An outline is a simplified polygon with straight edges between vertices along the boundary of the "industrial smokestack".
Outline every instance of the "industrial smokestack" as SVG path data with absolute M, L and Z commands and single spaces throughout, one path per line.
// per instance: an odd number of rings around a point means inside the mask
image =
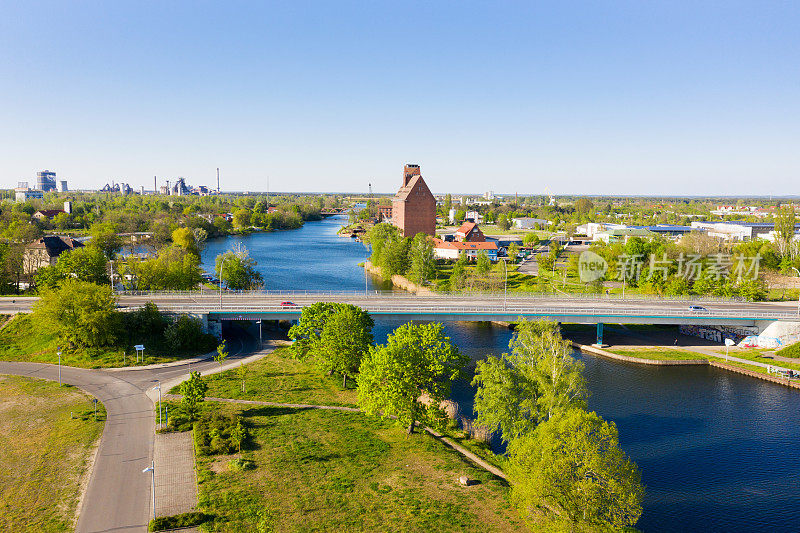
M 154 190 L 153 188 L 154 194 L 158 194 L 157 179 L 156 175 L 155 177 L 154 175 Z

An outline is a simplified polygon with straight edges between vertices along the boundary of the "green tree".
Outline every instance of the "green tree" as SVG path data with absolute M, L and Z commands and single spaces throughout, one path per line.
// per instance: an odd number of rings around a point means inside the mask
M 116 302 L 110 287 L 106 285 L 99 285 L 70 278 L 63 280 L 57 288 L 43 290 L 40 298 L 34 305 L 34 318 L 45 327 L 50 328 L 56 333 L 62 346 L 77 347 L 98 347 L 111 345 L 116 342 L 121 315 L 115 310 Z
M 436 263 L 434 253 L 433 245 L 428 235 L 419 232 L 412 241 L 410 252 L 410 260 L 411 264 L 410 269 L 411 279 L 418 283 L 424 284 L 429 280 L 435 277 L 436 273 Z
M 195 288 L 202 280 L 200 272 L 200 261 L 198 256 L 176 246 L 170 246 L 160 250 L 157 257 L 142 260 L 136 259 L 130 259 L 119 265 L 119 271 L 122 276 L 123 285 L 130 290 L 189 290 Z
M 519 245 L 513 242 L 507 247 L 507 252 L 508 256 L 513 263 L 517 263 L 519 252 L 520 254 L 520 249 Z
M 226 342 L 223 340 L 217 347 L 217 354 L 214 358 L 214 361 L 221 365 L 225 362 L 229 354 L 226 347 Z
M 509 458 L 508 474 L 511 485 L 512 502 L 519 508 L 523 516 L 529 516 L 538 508 L 545 506 L 566 517 L 575 526 L 581 522 L 597 527 L 617 530 L 634 525 L 642 512 L 641 503 L 644 493 L 639 470 L 619 448 L 617 430 L 613 423 L 606 422 L 599 416 L 581 409 L 570 409 L 536 427 L 535 431 L 527 433 L 511 442 L 508 448 Z
M 778 247 L 781 257 L 793 259 L 796 248 L 794 244 L 794 240 L 796 220 L 796 216 L 794 206 L 790 204 L 791 205 L 781 206 L 775 218 L 776 243 Z
M 208 387 L 207 383 L 204 381 L 199 372 L 195 371 L 190 373 L 190 378 L 180 384 L 180 392 L 182 396 L 182 404 L 186 413 L 191 420 L 196 420 L 199 414 L 200 404 L 204 402 Z
M 504 231 L 507 231 L 511 226 L 511 222 L 508 217 L 504 214 L 498 217 L 496 221 L 496 224 L 498 228 Z
M 362 361 L 358 378 L 358 404 L 366 413 L 386 417 L 396 416 L 400 424 L 407 428 L 409 434 L 413 433 L 415 422 L 438 428 L 443 424 L 445 416 L 439 404 L 449 396 L 452 380 L 458 376 L 461 369 L 468 361 L 444 334 L 442 325 L 437 323 L 420 325 L 409 323 L 398 328 L 388 336 L 386 344 L 373 347 Z M 420 398 L 424 394 L 426 399 Z
M 287 336 L 294 341 L 291 347 L 291 351 L 295 358 L 304 359 L 311 356 L 314 349 L 318 346 L 326 321 L 338 308 L 339 304 L 331 302 L 318 302 L 311 305 L 303 307 L 300 318 L 297 323 L 290 328 Z
M 584 407 L 588 393 L 582 373 L 583 365 L 571 356 L 571 345 L 561 337 L 558 326 L 553 322 L 524 320 L 517 323 L 515 334 L 509 344 L 510 351 L 499 358 L 492 356 L 477 364 L 473 385 L 478 387 L 475 398 L 475 407 L 480 425 L 500 430 L 504 440 L 509 441 L 531 431 L 540 422 L 571 408 Z
M 538 246 L 540 241 L 539 236 L 535 233 L 531 232 L 524 235 L 523 240 L 523 244 L 527 247 L 531 247 Z
M 197 256 L 200 256 L 199 248 L 194 233 L 191 228 L 185 227 L 178 227 L 172 233 L 172 240 L 175 246 L 178 246 L 187 252 Z
M 478 274 L 484 275 L 488 274 L 491 268 L 491 261 L 488 256 L 486 252 L 480 252 L 476 259 L 476 270 Z
M 466 254 L 461 254 L 455 263 L 451 272 L 450 278 L 449 278 L 451 290 L 459 290 L 464 287 L 466 280 L 466 266 L 468 260 Z
M 338 304 L 338 308 L 328 316 L 323 327 L 318 345 L 315 349 L 317 365 L 330 374 L 337 374 L 343 377 L 342 387 L 346 389 L 348 377 L 353 378 L 357 373 L 363 357 L 368 351 L 373 342 L 372 331 L 375 323 L 367 312 L 353 305 L 347 304 Z
M 215 270 L 218 277 L 229 289 L 238 290 L 252 290 L 260 288 L 263 284 L 263 279 L 260 273 L 256 270 L 257 262 L 249 256 L 249 253 L 245 247 L 241 246 L 237 246 L 234 250 L 226 252 L 217 256 L 215 263 Z
M 445 194 L 444 203 L 444 212 L 445 216 L 449 215 L 449 212 L 452 207 L 452 197 L 450 193 Z
M 242 394 L 246 393 L 246 387 L 245 380 L 248 372 L 248 368 L 242 363 L 241 363 L 237 370 L 237 374 L 242 383 Z
M 74 277 L 80 280 L 98 284 L 105 284 L 110 282 L 108 275 L 108 264 L 105 255 L 98 249 L 91 247 L 79 247 L 60 255 L 57 261 L 57 266 L 62 276 L 69 276 Z
M 236 423 L 231 429 L 230 437 L 232 442 L 237 446 L 238 453 L 241 453 L 241 447 L 244 440 L 246 436 L 246 430 L 243 425 L 241 417 L 237 416 Z
M 102 251 L 108 259 L 114 259 L 117 252 L 121 249 L 123 244 L 122 237 L 118 235 L 116 225 L 112 223 L 96 223 L 90 227 L 90 234 L 91 238 L 89 242 L 90 245 Z

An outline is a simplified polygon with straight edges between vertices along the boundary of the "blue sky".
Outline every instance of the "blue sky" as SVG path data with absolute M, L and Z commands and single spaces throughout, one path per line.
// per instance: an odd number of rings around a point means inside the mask
M 800 194 L 800 2 L 660 2 L 639 0 L 608 2 L 200 2 L 0 2 L 0 186 L 11 187 L 43 168 L 54 170 L 73 187 L 96 188 L 113 179 L 151 188 L 154 174 L 162 181 L 184 175 L 191 184 L 213 184 L 216 166 L 221 168 L 223 190 L 265 190 L 268 176 L 272 191 L 366 191 L 369 181 L 377 191 L 394 192 L 405 162 L 418 163 L 433 191 L 588 194 Z

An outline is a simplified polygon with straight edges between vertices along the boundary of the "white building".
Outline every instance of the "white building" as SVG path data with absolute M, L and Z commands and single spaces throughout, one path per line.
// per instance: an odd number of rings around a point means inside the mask
M 519 218 L 513 218 L 512 221 L 515 228 L 522 229 L 535 229 L 539 226 L 546 226 L 552 224 L 552 222 L 548 220 L 544 219 L 524 217 Z
M 39 190 L 30 189 L 24 188 L 15 188 L 15 202 L 25 202 L 32 199 L 43 199 L 43 191 Z

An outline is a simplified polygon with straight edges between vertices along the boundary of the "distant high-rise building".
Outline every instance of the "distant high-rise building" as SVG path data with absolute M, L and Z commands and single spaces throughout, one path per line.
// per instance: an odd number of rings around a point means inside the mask
M 52 191 L 56 190 L 56 173 L 48 170 L 37 172 L 37 189 L 41 190 L 44 192 Z
M 57 188 L 58 192 L 68 192 L 67 180 L 61 180 L 57 182 L 59 183 Z
M 72 213 L 72 202 L 70 201 L 65 201 L 63 205 L 64 205 L 64 209 L 63 209 L 65 213 L 70 214 Z
M 23 189 L 29 189 L 29 182 L 27 181 L 19 181 L 18 184 L 18 188 Z

